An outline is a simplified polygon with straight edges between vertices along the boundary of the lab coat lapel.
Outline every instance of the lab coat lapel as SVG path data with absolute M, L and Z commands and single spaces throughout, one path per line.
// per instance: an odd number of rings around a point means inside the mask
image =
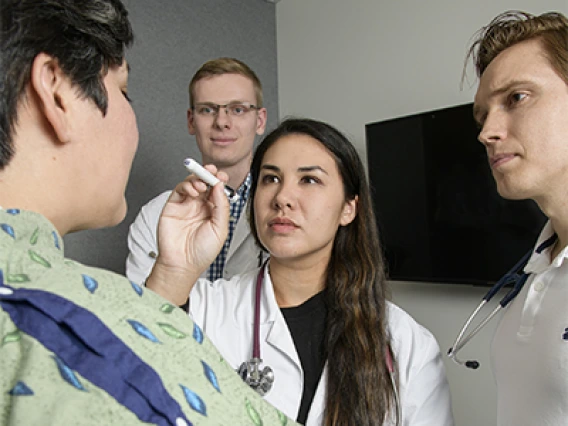
M 266 337 L 266 342 L 281 352 L 291 360 L 301 372 L 301 364 L 293 340 L 283 316 L 276 302 L 273 288 L 269 273 L 269 266 L 268 264 L 265 271 L 264 288 L 264 299 L 263 308 L 267 314 L 266 321 L 272 323 L 272 325 Z
M 226 264 L 230 261 L 233 255 L 244 242 L 250 233 L 250 226 L 249 228 L 247 217 L 248 201 L 239 219 L 235 228 L 230 246 L 227 255 Z
M 307 417 L 305 426 L 319 426 L 322 424 L 323 420 L 325 405 L 325 398 L 327 383 L 327 372 L 328 370 L 326 362 L 317 388 Z

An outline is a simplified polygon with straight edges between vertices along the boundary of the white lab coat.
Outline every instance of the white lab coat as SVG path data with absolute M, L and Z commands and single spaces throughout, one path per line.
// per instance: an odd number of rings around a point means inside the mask
M 406 313 L 395 305 L 388 303 L 388 322 L 393 341 L 393 352 L 398 363 L 403 426 L 453 426 L 449 389 L 438 345 L 431 333 L 417 323 Z M 213 283 L 203 279 L 198 280 L 190 295 L 190 315 L 212 341 L 230 365 L 236 370 L 242 362 L 252 357 L 254 306 L 254 298 L 258 269 L 228 280 L 218 280 Z M 261 297 L 260 322 L 260 348 L 264 366 L 268 365 L 273 369 L 275 377 L 273 387 L 264 398 L 293 419 L 297 418 L 303 387 L 303 372 L 291 335 L 275 299 L 267 267 Z M 323 419 L 327 371 L 325 367 L 310 409 L 306 425 L 319 426 Z M 395 423 L 385 423 L 390 426 Z
M 157 242 L 157 228 L 161 213 L 172 191 L 165 191 L 142 207 L 135 220 L 130 226 L 128 237 L 129 254 L 126 263 L 126 276 L 135 283 L 144 283 L 151 271 L 158 253 Z M 237 223 L 229 249 L 223 273 L 225 278 L 257 268 L 268 255 L 256 245 L 247 221 L 246 205 Z M 201 276 L 206 277 L 207 270 Z

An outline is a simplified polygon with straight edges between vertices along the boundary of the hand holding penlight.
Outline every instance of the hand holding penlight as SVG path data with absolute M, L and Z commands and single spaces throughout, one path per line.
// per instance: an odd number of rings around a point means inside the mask
M 184 165 L 189 172 L 194 174 L 201 180 L 210 186 L 215 186 L 220 180 L 202 166 L 196 161 L 190 158 L 186 158 L 184 161 Z M 233 201 L 239 198 L 239 195 L 232 188 L 227 185 L 224 185 L 224 191 L 231 201 Z

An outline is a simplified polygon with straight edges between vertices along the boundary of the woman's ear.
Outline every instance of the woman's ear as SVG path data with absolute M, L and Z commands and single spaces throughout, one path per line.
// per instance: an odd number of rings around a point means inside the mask
M 358 196 L 356 196 L 351 200 L 347 201 L 344 206 L 340 221 L 340 226 L 346 226 L 354 220 L 357 215 L 358 200 Z
M 63 71 L 55 58 L 45 53 L 40 53 L 35 58 L 32 64 L 30 84 L 30 89 L 35 93 L 35 97 L 38 101 L 38 108 L 60 142 L 65 143 L 70 140 L 71 120 L 69 113 L 69 108 L 71 100 L 77 97 L 76 91 L 72 86 L 69 78 Z

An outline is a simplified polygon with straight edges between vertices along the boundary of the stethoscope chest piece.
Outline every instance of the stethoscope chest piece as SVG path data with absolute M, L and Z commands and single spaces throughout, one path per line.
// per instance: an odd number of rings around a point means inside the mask
M 261 368 L 262 359 L 253 357 L 248 361 L 243 362 L 237 371 L 238 373 L 245 382 L 261 396 L 266 395 L 272 387 L 274 380 L 274 374 L 272 369 L 268 366 Z
M 260 318 L 261 290 L 266 262 L 265 262 L 258 272 L 255 293 L 254 313 L 253 334 L 253 343 L 252 358 L 242 363 L 237 371 L 245 383 L 246 383 L 261 396 L 266 395 L 272 387 L 274 380 L 274 372 L 268 365 L 261 369 L 262 359 L 260 353 Z

